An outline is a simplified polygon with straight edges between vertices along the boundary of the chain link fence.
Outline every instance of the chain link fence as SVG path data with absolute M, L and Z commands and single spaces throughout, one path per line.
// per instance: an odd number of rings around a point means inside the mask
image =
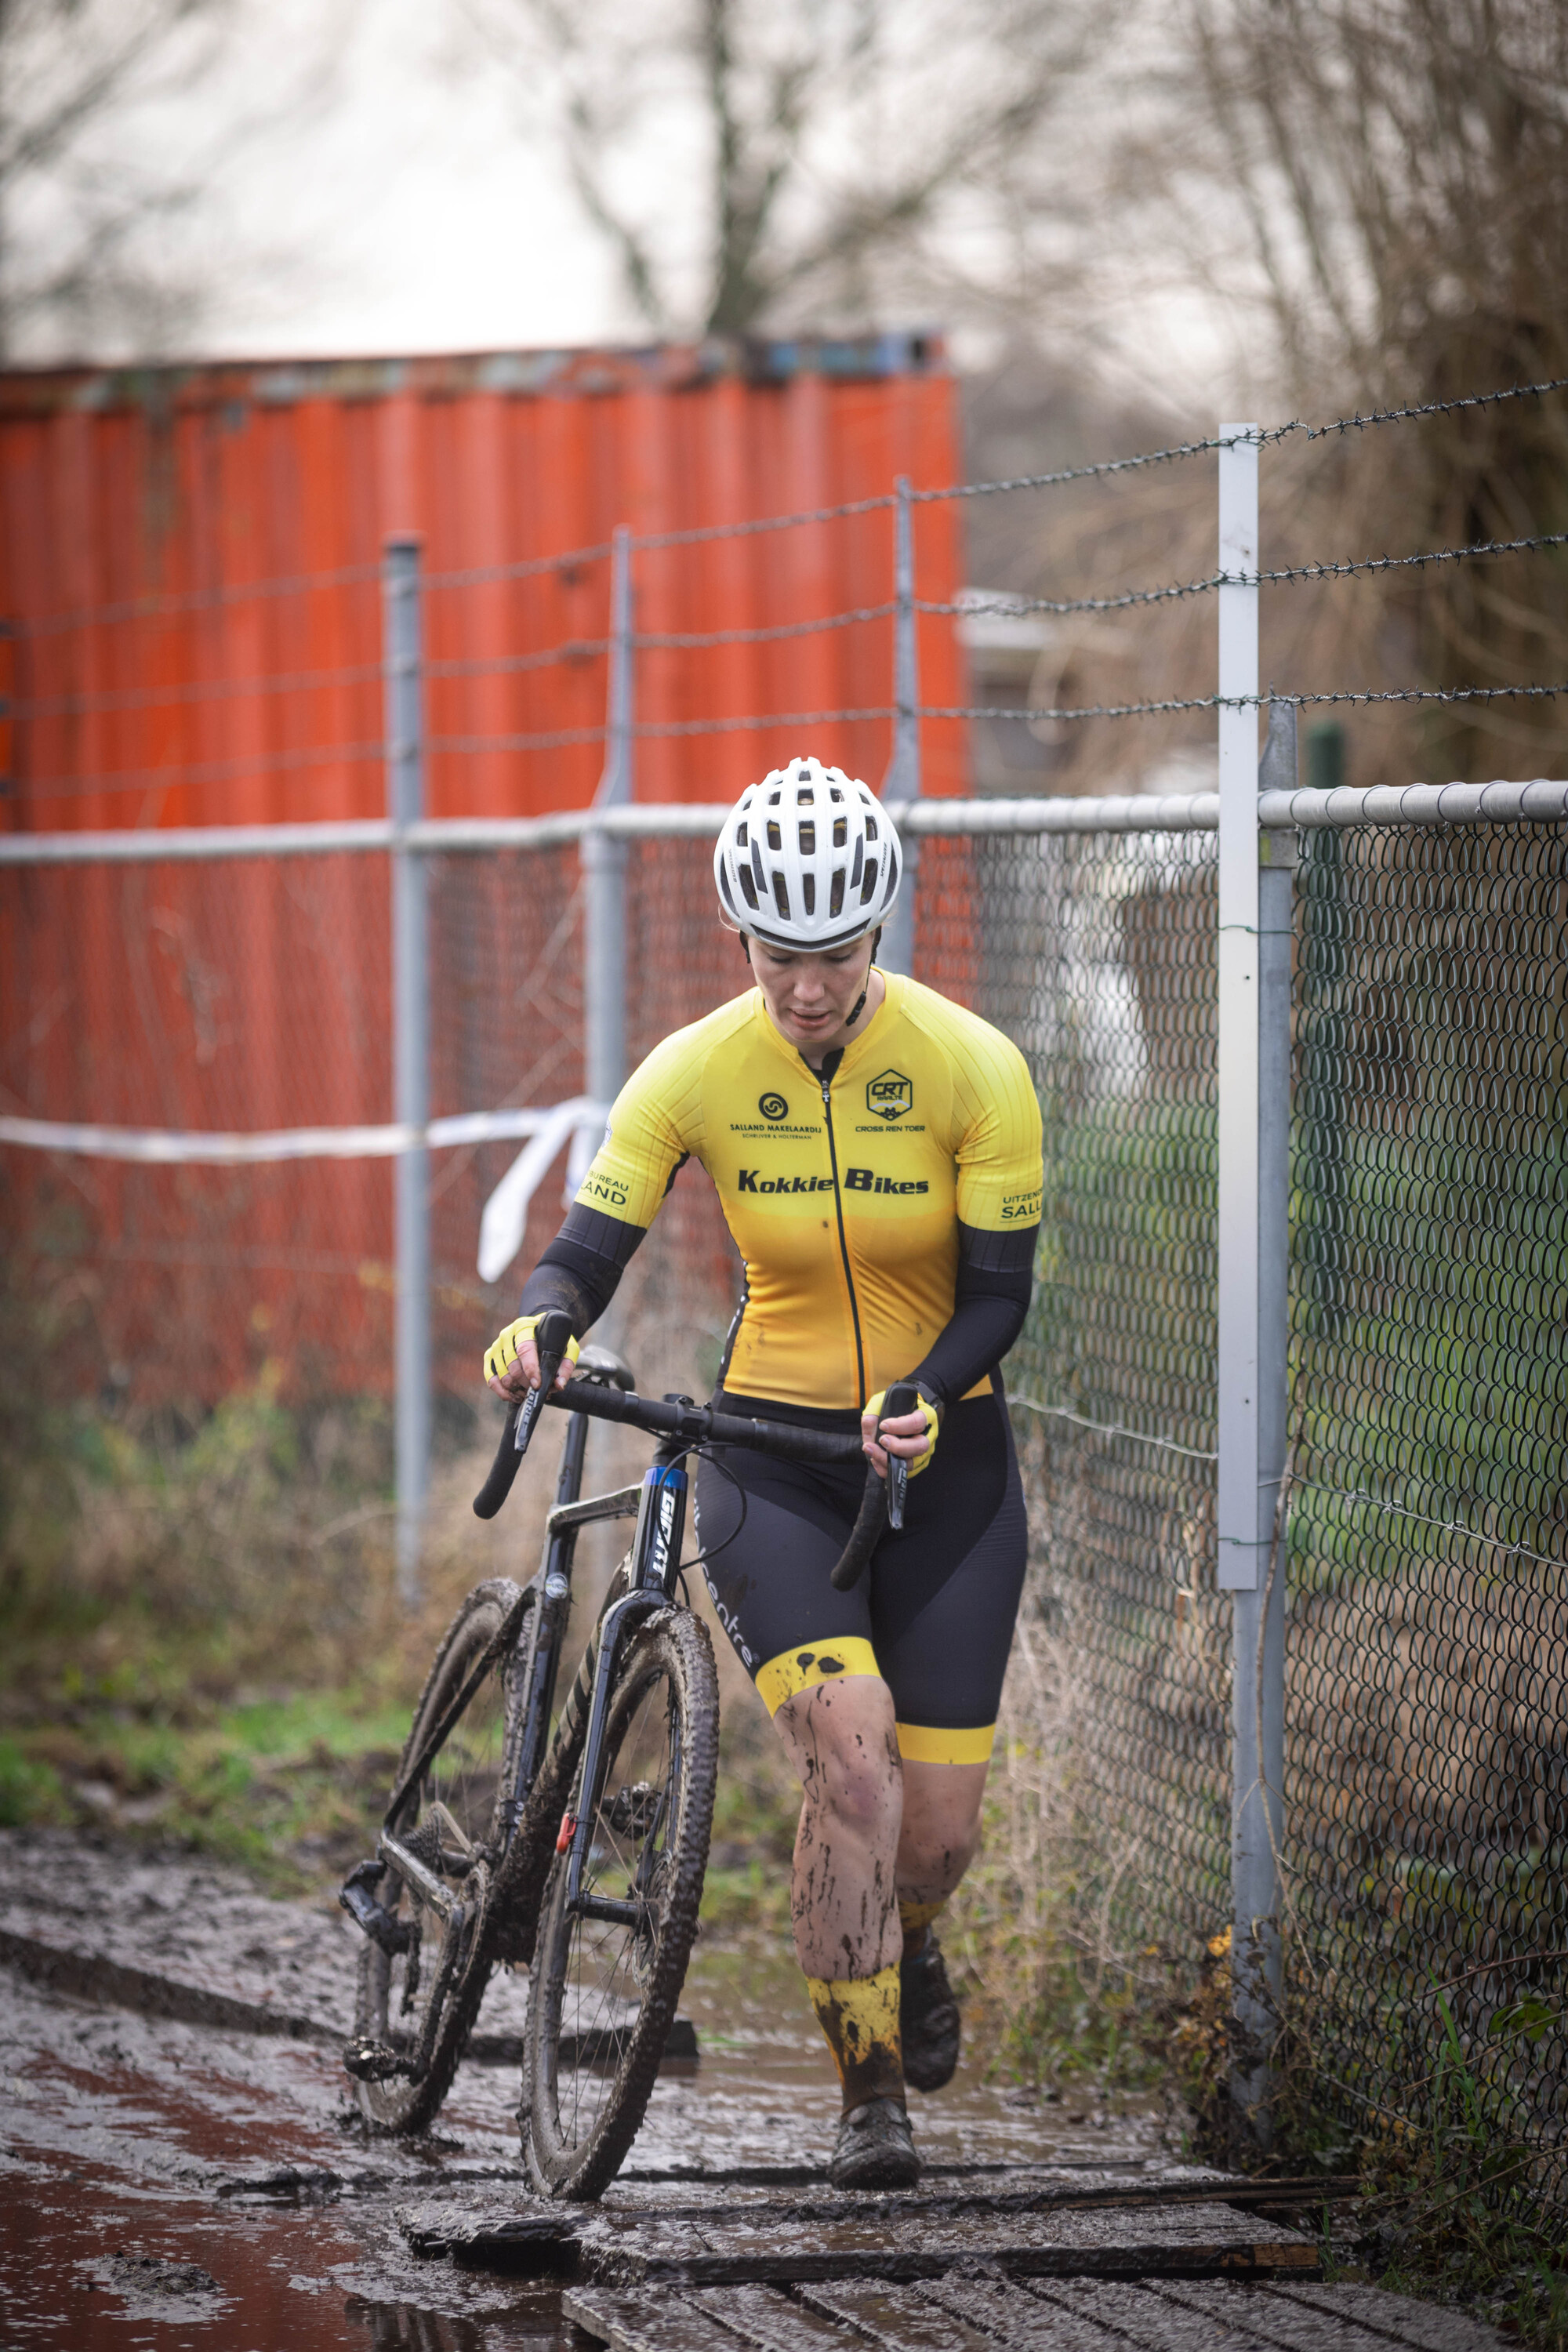
M 1288 1577 L 1285 1886 L 1292 2007 L 1319 2102 L 1359 2132 L 1439 2118 L 1462 2066 L 1534 2201 L 1563 2208 L 1568 1819 L 1568 831 L 1559 822 L 1308 828 L 1295 892 L 1290 1464 L 1282 1572 Z M 1007 1371 L 1031 1494 L 1031 1567 L 1009 1721 L 1048 1735 L 1028 1648 L 1042 1633 L 1070 1663 L 1077 1801 L 1094 1835 L 1125 1857 L 1116 1898 L 1123 1929 L 1195 1960 L 1230 1914 L 1232 1609 L 1215 1585 L 1215 834 L 1199 830 L 960 833 L 921 841 L 916 974 L 998 1024 L 1027 1055 L 1046 1116 L 1045 1209 L 1036 1304 Z M 113 1064 L 81 1065 L 53 1116 L 131 1116 L 155 1101 L 171 1127 L 385 1118 L 384 1042 L 367 1011 L 387 979 L 333 949 L 387 922 L 383 858 L 331 857 L 9 873 L 6 1084 L 22 1100 L 53 1024 L 120 1041 Z M 390 1380 L 391 1160 L 157 1168 L 6 1152 L 15 1228 L 96 1302 L 92 1328 L 107 1357 L 174 1354 L 191 1377 L 245 1376 L 290 1344 L 308 1383 L 310 1336 L 353 1326 L 371 1388 Z M 433 1115 L 572 1097 L 583 1087 L 582 859 L 571 845 L 429 858 Z M 647 838 L 626 845 L 627 1058 L 747 984 L 737 942 L 712 919 L 706 842 Z M 561 1213 L 560 1161 L 535 1195 L 517 1269 L 489 1285 L 473 1268 L 479 1214 L 517 1148 L 494 1138 L 433 1155 L 435 1365 L 450 1397 L 473 1399 L 479 1353 Z M 675 1343 L 710 1373 L 739 1290 L 739 1266 L 705 1176 L 684 1169 L 616 1307 L 654 1386 Z M 204 1288 L 245 1265 L 256 1289 L 254 1327 L 216 1338 Z M 260 985 L 295 1008 L 286 1054 L 247 1026 Z
M 1467 2076 L 1490 2129 L 1516 2147 L 1507 2188 L 1523 2203 L 1567 2211 L 1568 2048 L 1561 1992 L 1568 1950 L 1568 834 L 1562 825 L 1521 824 L 1313 831 L 1298 877 L 1291 1431 L 1287 1654 L 1287 1892 L 1318 2094 L 1359 2130 L 1457 2123 Z

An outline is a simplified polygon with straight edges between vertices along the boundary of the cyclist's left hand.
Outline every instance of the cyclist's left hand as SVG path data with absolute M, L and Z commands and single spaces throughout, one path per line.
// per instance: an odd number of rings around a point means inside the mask
M 908 1462 L 911 1477 L 928 1465 L 934 1453 L 939 1425 L 937 1408 L 922 1396 L 917 1412 L 883 1423 L 879 1441 L 878 1424 L 886 1391 L 879 1391 L 867 1402 L 862 1417 L 863 1451 L 880 1477 L 886 1478 L 889 1453 L 896 1454 Z

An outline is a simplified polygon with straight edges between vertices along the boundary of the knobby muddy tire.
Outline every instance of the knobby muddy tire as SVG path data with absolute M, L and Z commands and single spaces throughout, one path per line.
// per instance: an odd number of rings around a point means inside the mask
M 579 1797 L 595 1809 L 595 1833 L 584 1885 L 622 1900 L 631 1892 L 630 1867 L 652 1885 L 646 1933 L 565 1916 L 567 1855 L 557 1857 L 546 1884 L 531 1983 L 520 2119 L 526 2168 L 534 2189 L 553 2199 L 595 2200 L 615 2177 L 640 2126 L 676 2011 L 695 1933 L 709 1846 L 717 1774 L 719 1715 L 717 1677 L 707 1629 L 688 1612 L 668 1609 L 649 1619 L 628 1642 L 611 1696 L 598 1789 Z M 622 1774 L 663 1751 L 664 1780 L 625 1783 Z M 560 2063 L 563 2032 L 571 2045 L 589 2041 L 602 2054 L 585 2065 Z M 662 1700 L 665 1727 L 661 1741 L 656 1708 Z M 672 1791 L 660 1811 L 658 1786 Z M 635 1993 L 635 2017 L 623 2014 Z
M 433 1770 L 409 1796 L 393 1826 L 397 1835 L 417 1834 L 433 1786 L 444 1801 L 464 1783 L 458 1761 L 468 1748 L 483 1748 L 482 1763 L 472 1775 L 471 1817 L 461 1822 L 475 1844 L 500 1851 L 502 1803 L 510 1780 L 520 1728 L 510 1666 L 513 1644 L 510 1641 L 498 1652 L 492 1666 L 433 1759 Z M 353 2081 L 354 2100 L 366 2120 L 380 2132 L 412 2135 L 428 2127 L 447 2094 L 474 2026 L 494 1963 L 487 1952 L 474 1949 L 471 1925 L 459 1973 L 444 2001 L 427 2070 L 418 2082 L 397 2076 L 384 2082 Z M 445 1633 L 416 1706 L 393 1789 L 523 1596 L 510 1580 L 483 1581 L 468 1594 Z M 436 1919 L 422 1914 L 421 1981 L 412 2013 L 404 2016 L 400 2002 L 406 1964 L 367 1937 L 360 1955 L 354 2033 L 380 2043 L 419 2041 L 441 1954 Z M 406 1919 L 416 1912 L 405 1885 L 389 1867 L 376 1888 L 380 1900 Z

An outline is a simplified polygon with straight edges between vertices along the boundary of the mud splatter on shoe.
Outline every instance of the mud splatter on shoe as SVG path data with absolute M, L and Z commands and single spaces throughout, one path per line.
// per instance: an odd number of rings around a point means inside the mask
M 843 2116 L 827 2174 L 834 2186 L 846 2189 L 883 2189 L 913 2187 L 920 2178 L 921 2165 L 903 2101 L 889 2097 L 874 2097 Z
M 929 1927 L 918 1950 L 900 1962 L 900 2032 L 905 2082 L 925 2094 L 943 2087 L 952 2079 L 959 2057 L 961 2031 L 959 2011 L 950 1986 L 939 1943 Z

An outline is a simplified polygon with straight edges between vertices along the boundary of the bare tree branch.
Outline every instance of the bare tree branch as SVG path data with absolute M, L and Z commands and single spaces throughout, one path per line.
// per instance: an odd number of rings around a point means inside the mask
M 1071 130 L 1089 65 L 1107 49 L 1134 0 L 797 0 L 789 11 L 757 0 L 462 0 L 488 57 L 513 72 L 535 125 L 559 140 L 584 211 L 611 242 L 630 296 L 649 323 L 732 333 L 854 307 L 893 282 L 960 283 L 953 225 L 963 218 L 991 221 L 990 257 L 1011 249 L 998 225 L 1018 199 L 1015 166 L 1030 156 L 1035 213 L 1066 215 L 1075 205 Z M 990 299 L 984 268 L 971 273 L 977 303 Z M 1058 125 L 1060 158 L 1051 158 L 1046 125 Z

